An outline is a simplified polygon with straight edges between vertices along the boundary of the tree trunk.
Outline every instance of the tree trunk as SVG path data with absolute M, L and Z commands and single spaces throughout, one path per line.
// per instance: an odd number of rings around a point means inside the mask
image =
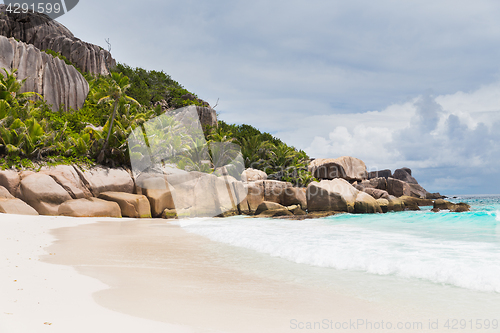
M 110 136 L 110 135 L 112 131 L 113 126 L 116 113 L 118 104 L 118 100 L 116 100 L 114 105 L 114 109 L 113 111 L 111 120 L 107 136 L 103 149 L 106 149 L 107 147 Z
M 104 157 L 104 152 L 108 145 L 108 143 L 112 130 L 116 113 L 118 104 L 118 100 L 115 101 L 115 102 L 111 120 L 106 139 L 102 149 L 98 157 L 98 161 L 96 162 L 100 163 L 103 161 Z

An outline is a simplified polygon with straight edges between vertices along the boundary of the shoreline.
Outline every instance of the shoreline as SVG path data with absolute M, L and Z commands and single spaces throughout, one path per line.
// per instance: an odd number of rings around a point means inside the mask
M 92 294 L 96 303 L 115 311 L 148 319 L 180 325 L 187 325 L 200 331 L 249 332 L 295 332 L 297 323 L 316 323 L 326 319 L 338 322 L 361 320 L 372 322 L 420 322 L 428 325 L 430 319 L 481 313 L 480 309 L 468 309 L 447 303 L 450 296 L 463 301 L 479 295 L 468 290 L 426 283 L 424 288 L 416 281 L 396 281 L 392 278 L 331 270 L 303 265 L 213 241 L 198 235 L 189 233 L 179 226 L 166 222 L 160 223 L 156 220 L 133 220 L 124 222 L 103 223 L 53 230 L 60 240 L 47 249 L 61 255 L 45 256 L 45 261 L 74 266 L 79 273 L 96 278 L 111 287 Z M 327 285 L 314 279 L 323 274 L 329 279 L 339 274 L 343 277 Z M 346 332 L 373 331 L 367 327 L 350 328 Z M 447 331 L 448 330 L 423 329 L 410 331 Z M 346 277 L 353 276 L 362 279 L 349 281 Z M 352 286 L 361 283 L 364 287 Z M 303 271 L 311 270 L 311 275 Z
M 445 318 L 486 315 L 495 304 L 488 295 L 453 287 L 367 274 L 341 271 L 306 265 L 213 241 L 187 231 L 180 226 L 164 220 L 150 219 L 125 219 L 45 217 L 20 216 L 4 221 L 9 215 L 0 215 L 2 237 L 8 241 L 0 245 L 8 260 L 2 260 L 4 274 L 0 293 L 7 296 L 0 300 L 0 332 L 108 332 L 112 331 L 129 332 L 291 332 L 307 330 L 306 323 L 332 325 L 361 320 L 373 323 L 395 323 L 422 322 L 423 329 L 392 329 L 396 332 L 444 332 L 443 323 Z M 355 328 L 341 328 L 346 332 L 372 332 L 373 328 L 362 326 Z M 439 318 L 440 330 L 426 328 L 431 321 Z M 326 331 L 325 327 L 311 331 Z M 20 258 L 12 259 L 19 252 Z M 473 297 L 475 302 L 466 302 Z
M 160 225 L 154 220 L 146 221 L 142 220 L 121 225 L 102 223 L 55 230 L 56 237 L 65 241 L 55 243 L 48 248 L 49 252 L 64 253 L 53 257 L 46 256 L 43 261 L 74 266 L 79 273 L 99 279 L 111 287 L 92 294 L 98 304 L 116 311 L 154 320 L 193 326 L 204 331 L 245 332 L 289 332 L 290 320 L 298 317 L 314 319 L 319 315 L 326 318 L 334 316 L 345 318 L 353 317 L 361 311 L 369 318 L 383 318 L 383 313 L 368 302 L 338 293 L 300 285 L 254 274 L 236 267 L 230 255 L 215 252 L 211 246 L 215 243 L 200 236 L 188 233 L 178 226 L 166 223 Z

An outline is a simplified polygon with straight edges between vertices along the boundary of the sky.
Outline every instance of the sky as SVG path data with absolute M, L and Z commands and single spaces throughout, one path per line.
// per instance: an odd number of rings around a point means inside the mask
M 500 194 L 500 176 L 497 170 L 500 157 L 500 1 L 380 1 L 290 0 L 245 1 L 233 0 L 138 1 L 80 0 L 77 6 L 58 20 L 82 40 L 106 47 L 105 39 L 109 38 L 112 55 L 117 61 L 131 66 L 164 71 L 186 88 L 216 107 L 220 119 L 229 123 L 248 124 L 270 133 L 315 158 L 334 158 L 347 155 L 362 159 L 370 170 L 410 167 L 415 177 L 427 190 L 444 194 Z

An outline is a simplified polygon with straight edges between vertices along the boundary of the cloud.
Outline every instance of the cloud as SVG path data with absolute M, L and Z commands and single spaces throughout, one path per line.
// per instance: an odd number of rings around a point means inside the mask
M 496 83 L 469 93 L 460 92 L 443 96 L 434 96 L 428 92 L 404 104 L 395 104 L 379 112 L 369 112 L 357 115 L 355 124 L 339 117 L 336 125 L 327 136 L 315 136 L 311 143 L 305 150 L 315 157 L 337 157 L 345 155 L 355 156 L 364 160 L 368 168 L 373 170 L 387 168 L 393 169 L 404 166 L 412 168 L 417 179 L 431 190 L 458 191 L 464 193 L 468 191 L 495 193 L 499 186 L 498 167 L 500 159 L 500 112 L 493 109 L 500 93 L 500 85 Z M 411 114 L 408 121 L 390 121 L 399 114 L 403 118 Z M 471 121 L 477 113 L 482 115 L 482 121 Z M 480 104 L 473 104 L 479 96 L 484 96 Z
M 105 47 L 104 38 L 111 38 L 113 56 L 120 62 L 149 69 L 163 70 L 190 90 L 213 105 L 218 98 L 220 118 L 231 123 L 246 123 L 270 132 L 315 157 L 331 157 L 347 154 L 362 158 L 369 166 L 386 167 L 411 166 L 430 185 L 436 179 L 450 179 L 449 186 L 459 190 L 456 180 L 473 173 L 494 179 L 492 171 L 498 160 L 498 125 L 500 121 L 500 64 L 500 4 L 496 1 L 457 2 L 450 0 L 436 2 L 380 0 L 376 2 L 356 1 L 274 1 L 202 0 L 171 1 L 147 0 L 140 3 L 124 0 L 119 3 L 85 0 L 59 20 L 79 38 Z M 482 186 L 490 189 L 500 184 L 494 183 Z M 429 88 L 434 92 L 416 97 Z

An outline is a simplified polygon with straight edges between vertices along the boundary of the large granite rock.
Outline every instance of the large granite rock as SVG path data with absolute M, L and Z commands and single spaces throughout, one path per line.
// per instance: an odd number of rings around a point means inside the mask
M 383 198 L 388 200 L 389 198 L 389 193 L 386 191 L 374 188 L 364 188 L 363 191 L 370 195 L 375 199 Z
M 216 111 L 210 107 L 206 107 L 196 106 L 196 108 L 199 118 L 201 124 L 203 128 L 207 127 L 215 127 L 218 125 Z
M 392 178 L 388 178 L 387 181 L 387 192 L 391 195 L 395 196 L 396 197 L 400 197 L 404 195 L 409 195 L 410 191 L 409 184 L 403 181 L 396 179 Z
M 262 182 L 250 182 L 252 183 L 245 184 L 245 186 L 247 190 L 247 194 L 246 201 L 250 212 L 255 212 L 260 204 L 264 201 L 264 183 Z
M 261 180 L 267 180 L 267 174 L 263 171 L 251 168 L 247 168 L 242 172 L 241 176 L 241 180 L 244 182 L 249 182 Z
M 465 212 L 470 211 L 470 205 L 461 202 L 456 204 L 442 199 L 436 199 L 433 206 L 433 210 L 434 212 L 438 212 L 441 210 L 448 210 L 451 212 Z
M 250 210 L 254 211 L 262 201 L 268 201 L 278 203 L 284 206 L 299 205 L 304 209 L 307 207 L 307 202 L 304 189 L 294 187 L 292 183 L 288 182 L 273 180 L 259 180 L 246 184 L 247 192 L 247 200 L 250 206 Z
M 72 108 L 76 110 L 82 107 L 89 91 L 89 85 L 83 76 L 72 66 L 59 59 L 40 51 L 39 49 L 32 45 L 17 41 L 13 38 L 7 38 L 0 35 L 0 73 L 5 74 L 3 68 L 10 72 L 17 68 L 17 78 L 26 80 L 20 92 L 36 92 L 42 95 L 54 111 L 58 111 L 61 104 L 65 110 Z
M 65 27 L 61 24 L 43 14 L 37 13 L 16 14 L 5 12 L 5 5 L 0 5 L 0 35 L 8 37 L 13 37 L 25 43 L 32 44 L 37 48 L 41 50 L 50 49 L 60 53 L 84 72 L 102 75 L 109 74 L 107 67 L 112 68 L 117 64 L 109 52 L 96 45 L 84 42 L 77 38 Z
M 76 166 L 75 169 L 83 183 L 90 191 L 94 197 L 98 197 L 100 193 L 112 191 L 115 192 L 134 193 L 134 182 L 129 172 L 121 168 L 112 169 L 114 168 L 95 167 L 88 170 L 82 170 Z
M 0 198 L 0 213 L 12 214 L 25 215 L 39 215 L 37 211 L 23 201 L 19 199 L 15 198 Z
M 128 193 L 118 192 L 104 192 L 99 195 L 99 199 L 116 202 L 120 207 L 122 216 L 134 218 L 151 218 L 151 211 L 150 204 L 147 197 L 143 195 L 132 194 Z
M 331 211 L 354 212 L 354 207 L 357 195 L 360 192 L 356 189 L 344 179 L 335 179 L 333 180 L 323 180 L 320 182 L 313 182 L 309 184 L 306 191 L 307 205 L 309 211 Z
M 234 177 L 230 176 L 224 176 L 220 177 L 217 177 L 217 192 L 219 199 L 223 216 L 227 216 L 238 215 L 239 211 L 238 204 L 245 200 L 247 195 L 247 189 L 241 181 L 237 181 Z
M 412 184 L 418 184 L 418 183 L 414 177 L 412 177 L 410 168 L 407 168 L 396 169 L 393 175 L 393 178 L 398 179 L 407 183 Z
M 237 181 L 232 176 L 218 177 L 213 174 L 208 174 L 197 172 L 190 172 L 185 174 L 176 174 L 167 176 L 168 185 L 173 191 L 174 195 L 172 196 L 178 217 L 227 216 L 239 214 L 238 204 L 246 198 L 246 189 L 242 182 Z
M 292 183 L 275 180 L 266 180 L 257 182 L 263 184 L 264 192 L 264 200 L 278 203 L 283 205 L 284 200 L 285 192 L 287 188 L 292 188 L 293 184 Z
M 409 196 L 401 196 L 400 199 L 404 202 L 406 207 L 413 206 L 432 206 L 434 205 L 433 200 L 424 198 L 420 198 Z
M 0 187 L 0 199 L 13 199 L 14 197 L 5 187 L 1 186 Z
M 39 173 L 48 175 L 52 177 L 58 184 L 64 188 L 73 199 L 76 199 L 92 197 L 91 193 L 83 183 L 74 167 L 69 165 L 58 165 L 58 166 L 46 168 L 47 167 L 42 168 Z
M 396 212 L 405 210 L 405 205 L 403 201 L 399 198 L 392 195 L 391 195 L 388 200 L 389 201 L 388 210 L 389 211 L 396 211 Z
M 387 190 L 387 179 L 383 177 L 376 177 L 378 178 L 373 178 L 369 180 L 364 180 L 361 182 L 357 184 L 363 188 L 370 188 L 383 190 Z
M 299 205 L 301 209 L 305 210 L 306 208 L 307 210 L 307 200 L 305 191 L 306 189 L 305 188 L 291 187 L 287 187 L 284 192 L 282 200 L 282 205 L 286 206 Z
M 368 176 L 365 163 L 361 160 L 350 156 L 345 156 L 335 159 L 314 159 L 309 165 L 309 171 L 311 171 L 314 177 L 321 179 L 325 179 L 329 180 L 337 178 L 342 178 L 351 181 L 361 181 L 367 179 Z
M 283 216 L 289 216 L 294 215 L 287 208 L 277 203 L 273 202 L 263 201 L 258 207 L 255 213 L 257 215 L 268 217 Z
M 380 198 L 378 199 L 376 199 L 376 200 L 380 207 L 383 213 L 387 213 L 389 210 L 389 203 L 388 199 Z
M 26 177 L 21 180 L 21 192 L 23 200 L 36 210 L 41 215 L 58 215 L 59 206 L 65 202 L 72 199 L 66 190 L 58 184 L 53 178 L 45 174 L 35 173 Z
M 108 201 L 96 198 L 85 198 L 81 199 L 75 199 L 69 200 L 60 205 L 58 209 L 58 215 L 66 216 L 79 217 L 121 217 L 121 211 L 120 207 L 117 202 Z
M 379 204 L 376 199 L 375 199 L 370 195 L 364 192 L 359 192 L 356 197 L 354 213 L 381 213 L 383 212 Z
M 19 198 L 21 197 L 20 188 L 20 182 L 21 180 L 18 172 L 13 170 L 0 170 L 0 186 L 2 186 L 6 188 L 13 196 Z
M 410 183 L 397 179 L 393 178 L 387 178 L 387 192 L 391 195 L 398 197 L 405 196 L 409 196 L 417 198 L 421 198 L 426 199 L 429 193 L 423 187 L 418 184 Z
M 152 217 L 157 217 L 161 216 L 166 209 L 172 210 L 176 208 L 173 196 L 173 187 L 169 186 L 167 181 L 162 177 L 149 177 L 151 178 L 138 179 L 136 189 L 138 194 L 146 196 L 150 204 L 151 211 Z
M 376 178 L 381 177 L 386 178 L 393 177 L 392 174 L 391 170 L 387 169 L 383 169 L 385 170 L 381 170 L 373 171 L 368 173 L 368 179 Z
M 426 195 L 426 199 L 442 199 L 446 197 L 444 196 L 437 192 L 438 193 L 431 193 L 427 192 Z

